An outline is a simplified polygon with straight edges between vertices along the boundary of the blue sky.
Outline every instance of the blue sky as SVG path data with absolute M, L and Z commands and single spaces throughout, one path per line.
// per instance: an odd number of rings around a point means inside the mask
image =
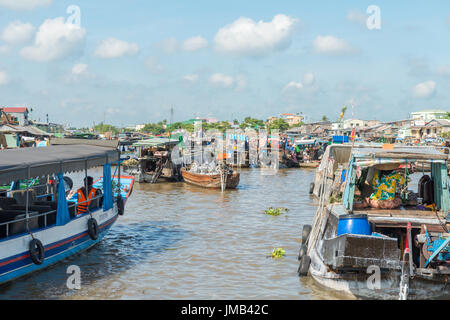
M 446 1 L 421 2 L 415 1 L 248 1 L 110 1 L 0 0 L 0 105 L 33 107 L 33 117 L 42 120 L 49 114 L 50 121 L 85 127 L 103 121 L 122 126 L 159 121 L 170 118 L 170 109 L 173 105 L 175 122 L 201 115 L 231 120 L 252 116 L 264 119 L 285 112 L 303 112 L 310 121 L 319 120 L 324 115 L 331 119 L 336 119 L 343 105 L 354 104 L 355 117 L 385 120 L 406 118 L 410 112 L 425 109 L 448 109 L 450 82 L 450 3 Z M 381 15 L 381 30 L 369 30 L 366 25 L 368 5 L 378 5 Z M 72 5 L 78 6 L 81 14 L 79 27 L 72 24 L 66 9 Z

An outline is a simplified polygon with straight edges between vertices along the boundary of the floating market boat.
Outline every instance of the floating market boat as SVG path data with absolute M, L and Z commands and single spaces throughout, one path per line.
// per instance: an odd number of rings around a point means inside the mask
M 172 139 L 160 137 L 155 137 L 137 142 L 131 145 L 137 149 L 137 159 L 131 159 L 124 162 L 124 165 L 129 174 L 133 175 L 138 182 L 156 183 L 160 180 L 167 181 L 181 181 L 181 172 L 180 174 L 181 165 L 176 165 L 172 160 L 172 153 L 174 148 L 180 141 L 177 139 Z
M 198 173 L 192 172 L 185 168 L 182 168 L 181 171 L 184 181 L 190 184 L 202 187 L 207 188 L 221 189 L 224 185 L 226 189 L 234 189 L 238 186 L 240 179 L 240 174 L 232 170 L 228 170 L 226 174 L 217 173 L 217 174 Z
M 89 145 L 61 145 L 42 148 L 28 148 L 0 151 L 0 184 L 14 183 L 20 186 L 20 181 L 30 181 L 34 178 L 56 176 L 57 182 L 55 193 L 38 195 L 32 184 L 27 185 L 25 189 L 11 190 L 0 195 L 0 283 L 4 283 L 47 267 L 93 246 L 102 240 L 119 216 L 124 214 L 124 206 L 132 191 L 134 178 L 120 176 L 120 166 L 115 167 L 119 175 L 111 175 L 111 164 L 119 162 L 120 153 L 115 149 Z M 94 186 L 102 191 L 100 195 L 87 197 L 87 201 L 79 202 L 76 195 L 67 200 L 69 196 L 63 173 L 82 171 L 87 173 L 88 169 L 103 166 L 103 176 Z M 79 210 L 80 206 L 85 210 Z
M 447 156 L 431 148 L 403 147 L 392 147 L 388 150 L 381 148 L 354 148 L 351 152 L 348 166 L 346 172 L 345 187 L 341 202 L 330 203 L 324 196 L 325 192 L 324 187 L 320 195 L 319 206 L 311 226 L 305 225 L 302 232 L 302 244 L 299 255 L 299 276 L 311 275 L 316 282 L 325 287 L 357 298 L 378 299 L 450 299 L 450 270 L 449 197 L 447 171 Z M 431 164 L 431 175 L 423 175 L 419 182 L 417 193 L 409 189 L 411 164 L 417 161 L 426 161 Z M 390 195 L 385 199 L 380 196 Z

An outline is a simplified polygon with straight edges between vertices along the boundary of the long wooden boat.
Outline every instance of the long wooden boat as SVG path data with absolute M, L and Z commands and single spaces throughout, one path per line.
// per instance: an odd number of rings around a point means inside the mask
M 302 232 L 302 244 L 299 256 L 299 276 L 311 275 L 318 284 L 357 298 L 372 299 L 448 299 L 450 295 L 450 244 L 450 235 L 447 231 L 450 227 L 450 213 L 449 194 L 447 184 L 447 157 L 433 150 L 414 147 L 397 147 L 388 152 L 380 148 L 369 148 L 353 149 L 350 156 L 350 163 L 346 169 L 348 171 L 341 203 L 330 203 L 327 195 L 322 190 L 319 207 L 314 218 L 312 225 L 304 225 Z M 395 209 L 382 209 L 364 206 L 355 199 L 355 191 L 361 192 L 358 186 L 356 170 L 369 171 L 397 170 L 406 163 L 410 163 L 428 159 L 433 168 L 431 178 L 434 182 L 434 196 L 435 210 L 429 210 L 416 203 L 405 203 Z M 373 181 L 366 177 L 364 184 Z M 421 197 L 420 191 L 416 196 Z
M 182 168 L 181 171 L 182 176 L 185 182 L 198 186 L 206 188 L 210 188 L 219 189 L 221 188 L 221 174 L 215 174 L 211 175 L 194 173 L 190 172 L 184 168 Z M 226 189 L 234 189 L 238 186 L 240 179 L 240 173 L 234 172 L 229 173 L 226 180 Z

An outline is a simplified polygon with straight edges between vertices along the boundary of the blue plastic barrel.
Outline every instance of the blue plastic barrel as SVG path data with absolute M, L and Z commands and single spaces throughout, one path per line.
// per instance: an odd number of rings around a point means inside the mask
M 337 229 L 337 236 L 340 236 L 344 234 L 365 235 L 371 235 L 372 233 L 371 227 L 366 214 L 354 215 L 350 214 L 346 215 L 340 216 Z

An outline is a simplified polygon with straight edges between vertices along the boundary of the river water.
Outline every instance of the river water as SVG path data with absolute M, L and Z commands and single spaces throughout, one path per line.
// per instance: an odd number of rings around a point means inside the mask
M 299 278 L 297 274 L 298 258 L 302 224 L 311 224 L 318 202 L 308 194 L 310 183 L 313 179 L 314 170 L 292 169 L 281 170 L 275 175 L 266 175 L 260 169 L 242 169 L 240 186 L 235 190 L 228 190 L 224 193 L 214 190 L 208 190 L 182 183 L 136 184 L 132 194 L 126 205 L 125 215 L 119 218 L 107 236 L 97 246 L 79 255 L 68 259 L 46 270 L 26 277 L 0 288 L 0 298 L 5 299 L 264 299 L 343 299 L 314 284 L 311 278 Z M 75 264 L 81 269 L 81 290 L 67 289 L 67 267 Z M 266 216 L 263 211 L 270 207 L 285 207 L 290 211 L 278 217 Z M 280 260 L 270 258 L 272 250 L 280 247 L 286 250 L 286 256 Z M 75 177 L 75 186 L 81 183 L 81 177 Z

